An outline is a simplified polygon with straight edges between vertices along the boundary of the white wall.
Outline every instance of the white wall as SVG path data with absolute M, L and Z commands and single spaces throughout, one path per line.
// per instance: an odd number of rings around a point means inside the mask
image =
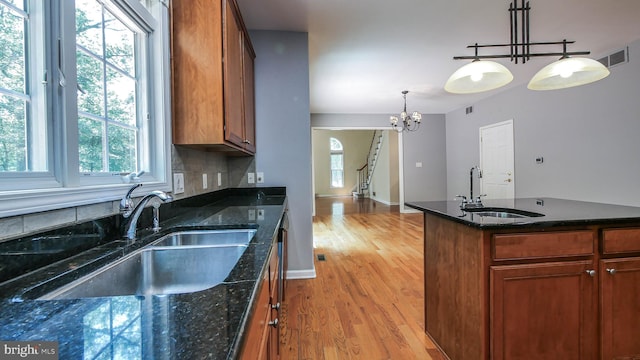
M 550 91 L 530 91 L 524 85 L 473 104 L 473 113 L 467 116 L 462 109 L 446 114 L 446 135 L 448 198 L 452 198 L 458 193 L 468 194 L 468 174 L 470 167 L 479 164 L 479 127 L 513 118 L 515 137 L 515 187 L 516 197 L 551 197 L 640 206 L 640 40 L 630 44 L 629 63 L 612 68 L 610 76 L 598 82 L 579 87 Z M 536 164 L 535 157 L 544 157 L 544 164 Z
M 423 116 L 421 127 L 415 132 L 406 132 L 402 134 L 403 152 L 402 151 L 404 178 L 404 202 L 414 201 L 445 200 L 447 191 L 446 172 L 445 114 L 427 114 Z M 311 114 L 311 127 L 385 128 L 389 128 L 389 114 Z M 416 167 L 417 162 L 422 163 L 422 167 Z
M 312 210 L 311 133 L 310 123 L 308 41 L 307 33 L 271 31 L 251 31 L 250 34 L 256 54 L 255 70 L 256 130 L 257 138 L 256 171 L 264 172 L 265 186 L 286 186 L 288 198 L 290 222 L 288 252 L 289 276 L 315 277 L 313 257 Z

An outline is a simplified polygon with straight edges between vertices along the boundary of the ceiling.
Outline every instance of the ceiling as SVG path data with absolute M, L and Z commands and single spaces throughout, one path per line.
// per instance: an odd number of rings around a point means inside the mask
M 503 59 L 497 61 L 510 68 L 515 80 L 505 87 L 480 94 L 466 95 L 447 94 L 444 90 L 444 83 L 455 70 L 469 61 L 453 60 L 452 56 L 473 55 L 473 50 L 465 47 L 474 43 L 485 44 L 509 43 L 509 0 L 238 0 L 247 28 L 251 30 L 275 30 L 308 32 L 310 72 L 310 104 L 312 113 L 397 113 L 402 109 L 402 90 L 410 90 L 407 96 L 408 110 L 426 113 L 445 113 L 470 105 L 479 100 L 518 85 L 526 84 L 539 69 L 557 59 L 553 57 L 534 58 L 525 64 L 515 64 Z M 591 57 L 596 59 L 620 49 L 640 37 L 640 0 L 531 0 L 530 35 L 532 42 L 572 40 L 577 41 L 568 47 L 568 51 L 591 51 Z M 561 46 L 531 49 L 538 52 L 561 51 Z M 481 50 L 480 54 L 505 53 L 506 49 Z

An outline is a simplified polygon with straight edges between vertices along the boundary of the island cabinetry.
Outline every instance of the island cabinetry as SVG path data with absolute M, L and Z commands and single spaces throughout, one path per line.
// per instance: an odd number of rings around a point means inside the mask
M 195 0 L 171 2 L 172 46 L 173 143 L 179 145 L 198 146 L 220 151 L 230 151 L 245 154 L 255 154 L 255 123 L 253 71 L 254 52 L 235 0 Z
M 491 245 L 493 264 L 490 268 L 490 359 L 595 359 L 597 348 L 594 344 L 597 328 L 597 271 L 594 260 L 597 232 L 591 229 L 580 230 L 491 234 Z M 502 264 L 517 262 L 514 266 Z
M 591 260 L 514 265 L 492 266 L 490 272 L 491 359 L 595 359 L 596 351 L 594 344 L 597 316 L 596 282 L 593 263 Z
M 601 260 L 600 267 L 601 310 L 600 314 L 601 330 L 601 343 L 602 359 L 633 359 L 640 358 L 640 320 L 640 259 L 640 228 L 628 228 L 626 229 L 603 229 L 602 243 L 603 257 L 613 257 Z

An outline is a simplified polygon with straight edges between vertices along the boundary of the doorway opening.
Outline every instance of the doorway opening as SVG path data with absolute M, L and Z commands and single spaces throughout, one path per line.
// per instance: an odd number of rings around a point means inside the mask
M 375 134 L 382 134 L 384 138 L 382 146 L 384 152 L 379 163 L 375 163 L 373 173 L 384 174 L 381 179 L 372 179 L 367 185 L 366 197 L 390 206 L 404 208 L 403 187 L 402 150 L 402 134 L 390 128 L 330 127 L 312 127 L 312 161 L 313 215 L 316 216 L 316 198 L 331 196 L 353 197 L 358 188 L 358 175 L 357 170 L 367 163 L 367 157 Z M 343 168 L 337 170 L 344 170 L 344 187 L 331 187 L 331 172 L 339 167 L 331 165 L 330 142 L 332 138 L 340 141 L 343 146 Z

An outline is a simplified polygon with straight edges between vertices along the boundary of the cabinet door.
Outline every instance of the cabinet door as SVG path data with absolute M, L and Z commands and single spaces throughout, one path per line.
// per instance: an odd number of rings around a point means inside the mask
M 244 102 L 243 106 L 244 114 L 244 135 L 245 149 L 251 153 L 255 153 L 256 149 L 255 124 L 254 71 L 254 60 L 255 56 L 249 40 L 248 35 L 243 35 L 243 90 Z
M 595 328 L 597 317 L 595 283 L 597 273 L 586 273 L 593 270 L 592 261 L 575 261 L 505 266 L 491 266 L 490 271 L 490 312 L 491 358 L 495 360 L 536 359 L 550 360 L 555 359 L 593 359 L 595 350 L 594 344 L 596 337 Z
M 242 28 L 235 4 L 232 0 L 224 0 L 224 50 L 223 54 L 224 58 L 224 107 L 225 119 L 224 123 L 225 135 L 225 140 L 239 147 L 244 147 L 243 121 L 244 122 L 242 109 L 243 105 L 242 82 L 242 68 L 243 46 Z
M 640 358 L 640 257 L 632 258 L 614 259 L 601 261 L 600 269 L 601 297 L 601 324 L 602 328 L 601 341 L 602 359 L 635 359 Z

